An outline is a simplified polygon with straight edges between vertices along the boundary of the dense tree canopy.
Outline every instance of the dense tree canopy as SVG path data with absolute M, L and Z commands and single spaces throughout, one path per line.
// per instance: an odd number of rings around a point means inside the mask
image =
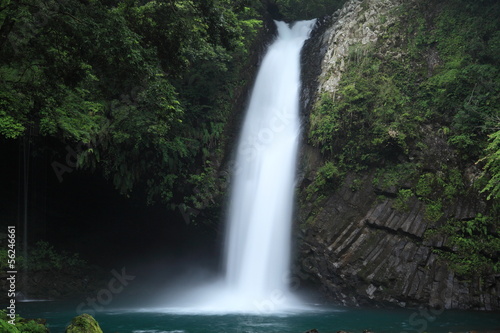
M 232 95 L 239 84 L 238 72 L 247 60 L 250 46 L 262 24 L 260 2 L 219 0 L 120 1 L 38 0 L 17 1 L 5 0 L 0 7 L 0 134 L 5 141 L 31 135 L 52 137 L 78 148 L 78 167 L 100 167 L 122 193 L 128 193 L 138 184 L 146 184 L 149 199 L 171 200 L 174 188 L 213 157 L 222 139 L 222 132 L 234 100 Z

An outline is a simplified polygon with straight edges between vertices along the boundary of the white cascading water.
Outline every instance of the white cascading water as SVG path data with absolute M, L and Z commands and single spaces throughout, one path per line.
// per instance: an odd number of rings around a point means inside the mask
M 290 291 L 288 274 L 290 262 L 292 218 L 297 154 L 300 137 L 299 101 L 301 84 L 300 79 L 300 52 L 317 20 L 295 22 L 291 27 L 286 23 L 277 21 L 278 36 L 268 50 L 261 65 L 253 90 L 237 149 L 228 215 L 225 254 L 225 278 L 217 283 L 197 287 L 179 288 L 179 294 L 169 296 L 171 306 L 162 311 L 198 313 L 232 313 L 237 312 L 266 314 L 298 309 L 305 309 Z
M 226 283 L 234 301 L 233 306 L 237 308 L 254 307 L 271 298 L 284 298 L 289 290 L 287 275 L 289 269 L 291 246 L 291 229 L 297 154 L 300 137 L 299 97 L 301 84 L 300 77 L 300 55 L 303 45 L 314 25 L 316 20 L 296 22 L 291 28 L 287 23 L 277 21 L 278 37 L 270 47 L 262 62 L 254 87 L 244 123 L 236 156 L 226 240 Z M 281 304 L 274 304 L 278 309 Z

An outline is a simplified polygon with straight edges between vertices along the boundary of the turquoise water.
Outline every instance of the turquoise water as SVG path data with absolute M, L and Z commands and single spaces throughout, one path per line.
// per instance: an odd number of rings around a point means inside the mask
M 317 307 L 315 310 L 303 313 L 291 313 L 276 315 L 246 315 L 242 314 L 220 315 L 184 314 L 164 313 L 144 310 L 140 312 L 136 310 L 110 309 L 96 313 L 95 317 L 105 333 L 226 333 L 265 333 L 269 332 L 292 333 L 300 333 L 315 328 L 321 333 L 330 333 L 342 330 L 353 332 L 361 332 L 367 328 L 377 333 L 427 332 L 432 333 L 465 332 L 472 330 L 476 330 L 480 332 L 500 332 L 500 313 L 452 311 L 433 312 L 429 310 L 385 309 L 368 309 L 337 307 Z M 69 302 L 35 302 L 18 304 L 18 313 L 22 316 L 30 318 L 40 317 L 47 319 L 49 327 L 52 333 L 62 333 L 76 313 L 77 303 Z

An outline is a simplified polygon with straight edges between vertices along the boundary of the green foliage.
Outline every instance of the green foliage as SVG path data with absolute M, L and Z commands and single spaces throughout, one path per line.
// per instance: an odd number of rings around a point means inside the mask
M 2 319 L 0 319 L 0 327 L 2 330 L 2 332 L 9 333 L 18 333 L 20 332 L 16 326 L 8 323 L 8 322 Z
M 439 221 L 443 216 L 444 215 L 443 210 L 443 204 L 441 200 L 437 200 L 433 202 L 428 202 L 426 205 L 426 209 L 425 216 L 429 221 L 435 222 Z
M 356 178 L 351 182 L 350 186 L 351 191 L 355 192 L 361 189 L 363 185 L 363 183 L 362 179 Z
M 332 162 L 326 162 L 317 172 L 314 182 L 309 185 L 306 189 L 307 196 L 308 200 L 317 195 L 323 195 L 331 191 L 335 190 L 336 187 L 341 184 L 342 181 L 345 174 L 338 169 Z
M 0 134 L 9 139 L 17 138 L 18 137 L 24 132 L 25 128 L 23 125 L 18 122 L 11 116 L 6 114 L 6 112 L 2 110 L 0 110 Z
M 402 68 L 402 64 L 395 62 L 383 62 L 372 55 L 373 49 L 361 48 L 354 45 L 351 48 L 351 62 L 341 80 L 335 100 L 325 94 L 311 115 L 311 129 L 309 133 L 309 141 L 321 149 L 323 153 L 333 157 L 341 168 L 350 169 L 354 168 L 361 169 L 378 165 L 384 160 L 396 158 L 400 154 L 408 153 L 408 143 L 419 134 L 419 125 L 422 121 L 425 111 L 416 109 L 409 94 L 413 88 L 409 83 L 413 81 L 414 77 Z
M 437 222 L 443 215 L 443 205 L 453 202 L 453 200 L 461 195 L 465 194 L 466 187 L 461 172 L 457 169 L 449 169 L 445 166 L 442 166 L 443 170 L 433 173 L 425 173 L 421 175 L 415 187 L 415 192 L 419 199 L 426 204 L 426 218 L 432 221 Z
M 261 2 L 220 0 L 139 1 L 44 1 L 29 0 L 24 2 L 7 1 L 0 14 L 0 136 L 12 139 L 31 134 L 51 137 L 75 147 L 84 146 L 78 157 L 78 168 L 101 169 L 120 192 L 127 195 L 137 188 L 143 189 L 149 201 L 172 202 L 176 192 L 189 192 L 191 175 L 195 175 L 203 161 L 217 158 L 224 141 L 223 132 L 233 106 L 236 92 L 241 88 L 241 71 L 248 62 L 252 44 L 263 27 L 261 17 L 263 10 Z M 188 193 L 176 193 L 178 202 Z
M 486 1 L 473 4 L 464 0 L 450 0 L 439 10 L 429 1 L 424 1 L 422 6 L 429 6 L 429 11 L 438 12 L 434 17 L 431 28 L 421 13 L 422 7 L 418 13 L 409 13 L 412 18 L 408 29 L 413 32 L 413 37 L 409 42 L 408 48 L 414 60 L 420 62 L 425 60 L 430 52 L 437 52 L 436 64 L 425 80 L 421 84 L 421 97 L 425 99 L 425 104 L 433 110 L 434 119 L 443 123 L 449 123 L 450 132 L 448 142 L 460 151 L 460 156 L 465 160 L 478 159 L 483 153 L 487 136 L 496 125 L 500 111 L 500 98 L 497 92 L 500 88 L 499 54 L 500 48 L 498 41 L 500 24 L 496 18 L 500 13 L 500 4 Z M 462 9 L 469 8 L 467 12 Z
M 403 163 L 386 166 L 386 167 L 377 169 L 375 176 L 373 179 L 373 186 L 382 190 L 387 191 L 394 187 L 399 187 L 402 183 L 411 184 L 418 175 L 420 171 L 420 166 L 416 163 Z
M 500 130 L 490 135 L 490 142 L 486 150 L 488 155 L 482 159 L 487 162 L 484 169 L 485 171 L 483 177 L 488 179 L 486 186 L 480 191 L 488 193 L 488 199 L 500 199 Z
M 43 117 L 40 122 L 41 131 L 43 134 L 56 135 L 59 131 L 69 139 L 88 144 L 98 133 L 100 124 L 103 120 L 104 109 L 104 105 L 98 102 L 91 101 L 90 92 L 81 88 L 71 89 L 65 87 L 61 89 L 59 98 L 52 98 L 47 106 L 42 109 L 40 113 Z M 56 104 L 55 100 L 59 101 Z
M 224 197 L 228 184 L 228 174 L 225 172 L 219 172 L 210 161 L 205 161 L 202 172 L 190 176 L 189 181 L 190 184 L 193 188 L 193 195 L 187 196 L 184 204 L 179 207 L 185 213 L 190 214 L 190 221 L 196 224 L 202 219 L 196 216 L 203 210 L 203 223 L 209 223 L 213 222 L 217 223 L 220 219 L 220 206 L 217 202 L 217 198 Z
M 499 221 L 498 216 L 487 216 L 479 214 L 475 219 L 464 221 L 450 220 L 442 227 L 433 232 L 436 234 L 443 234 L 448 235 L 448 244 L 454 251 L 435 250 L 439 255 L 450 262 L 452 268 L 459 274 L 466 276 L 481 276 L 500 272 L 500 261 L 499 263 L 500 246 Z
M 416 186 L 416 194 L 422 198 L 435 199 L 441 198 L 450 200 L 465 192 L 465 187 L 463 177 L 461 173 L 457 168 L 449 169 L 445 166 L 442 166 L 443 169 L 435 173 L 426 173 L 420 176 L 420 178 Z
M 23 120 L 25 120 L 25 111 L 28 106 L 23 96 L 18 95 L 15 90 L 5 90 L 3 88 L 0 92 L 0 135 L 9 139 L 14 139 L 22 135 L 25 130 L 25 125 L 23 125 Z M 0 72 L 0 75 L 7 76 L 10 74 Z
M 436 176 L 432 173 L 426 173 L 421 176 L 416 186 L 416 193 L 418 196 L 425 197 L 430 197 L 433 193 L 435 191 L 435 187 L 438 186 L 437 182 L 439 181 L 438 180 Z
M 393 207 L 398 210 L 403 211 L 408 211 L 410 208 L 409 204 L 410 198 L 414 197 L 413 191 L 410 189 L 402 189 L 398 191 L 396 199 L 394 202 Z
M 26 269 L 30 271 L 37 271 L 46 270 L 55 271 L 73 269 L 82 267 L 86 264 L 85 261 L 79 258 L 78 254 L 72 254 L 65 252 L 57 252 L 52 245 L 44 241 L 38 241 L 33 247 L 29 248 L 28 257 L 26 258 L 22 256 L 16 256 L 16 267 L 22 269 Z M 7 258 L 7 250 L 0 250 L 0 258 L 2 259 Z M 7 260 L 1 262 L 7 264 Z
M 28 320 L 21 317 L 17 314 L 14 321 L 15 325 L 10 324 L 9 321 L 11 320 L 9 316 L 8 318 L 6 310 L 0 310 L 0 324 L 1 332 L 8 333 L 48 333 L 49 329 L 43 324 L 39 323 L 35 320 Z

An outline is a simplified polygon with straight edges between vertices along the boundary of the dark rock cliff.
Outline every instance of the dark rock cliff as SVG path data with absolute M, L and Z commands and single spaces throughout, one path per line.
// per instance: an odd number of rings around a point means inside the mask
M 404 307 L 424 305 L 429 307 L 490 310 L 500 309 L 500 275 L 491 275 L 485 278 L 466 279 L 454 272 L 444 260 L 437 255 L 435 250 L 451 251 L 443 237 L 426 237 L 425 233 L 436 225 L 427 217 L 425 205 L 415 197 L 408 198 L 405 209 L 394 207 L 398 191 L 415 185 L 402 179 L 387 187 L 375 185 L 376 169 L 359 174 L 348 173 L 343 182 L 325 196 L 313 196 L 299 195 L 298 221 L 301 237 L 299 260 L 309 279 L 316 282 L 329 299 L 346 305 L 379 304 L 392 304 Z M 331 17 L 321 20 L 303 51 L 303 102 L 305 135 L 309 127 L 309 115 L 323 93 L 334 97 L 342 76 L 348 66 L 349 49 L 354 45 L 368 45 L 376 42 L 391 25 L 399 19 L 396 8 L 401 5 L 401 1 L 366 1 L 350 1 Z M 426 150 L 413 149 L 409 154 L 411 158 L 420 161 L 428 172 L 437 172 L 436 163 L 460 164 L 454 151 L 438 131 L 431 127 L 422 129 L 426 132 Z M 446 204 L 443 219 L 470 220 L 485 210 L 486 203 L 471 190 Z M 309 145 L 306 137 L 302 146 L 299 172 L 301 193 L 313 182 L 324 159 L 319 149 Z M 390 50 L 390 46 L 406 36 L 389 37 L 385 36 L 385 44 L 391 57 L 401 57 Z M 472 180 L 478 175 L 474 165 L 462 165 L 464 173 Z M 438 56 L 430 51 L 429 58 L 433 64 L 439 61 Z
M 443 244 L 443 240 L 428 241 L 424 239 L 424 233 L 428 228 L 423 205 L 416 200 L 409 202 L 410 210 L 406 212 L 399 211 L 393 207 L 394 200 L 389 192 L 382 201 L 377 190 L 371 184 L 372 177 L 367 175 L 361 188 L 353 191 L 352 186 L 353 178 L 348 177 L 341 188 L 321 202 L 321 207 L 313 218 L 313 225 L 309 224 L 304 228 L 303 241 L 301 249 L 302 267 L 311 277 L 320 283 L 324 292 L 333 300 L 348 305 L 360 305 L 370 303 L 393 303 L 404 307 L 425 304 L 433 307 L 469 309 L 498 309 L 500 305 L 498 295 L 500 284 L 498 277 L 492 277 L 486 281 L 463 281 L 431 250 Z M 448 208 L 450 216 L 465 218 L 474 215 L 476 211 L 475 202 L 464 200 Z M 312 205 L 306 205 L 301 212 L 303 221 L 309 217 L 312 211 Z

